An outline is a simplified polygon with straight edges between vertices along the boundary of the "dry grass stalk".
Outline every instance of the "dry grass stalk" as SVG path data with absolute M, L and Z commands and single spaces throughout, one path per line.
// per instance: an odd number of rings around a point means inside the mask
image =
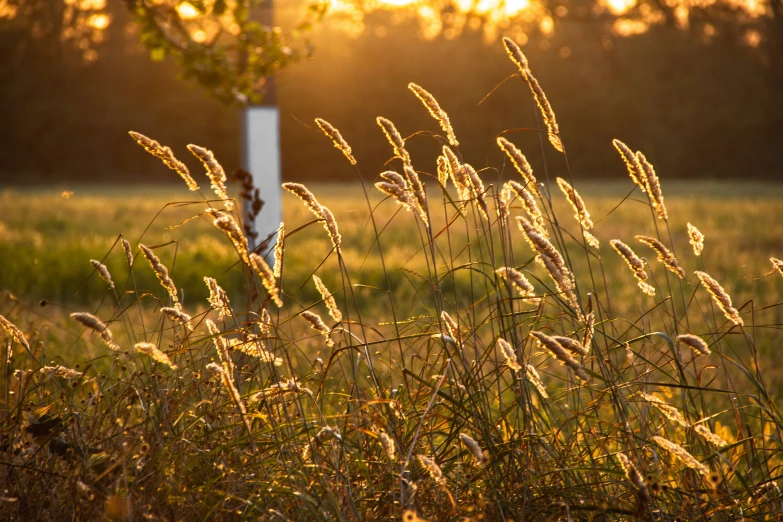
M 231 215 L 223 212 L 219 212 L 214 209 L 208 209 L 206 212 L 214 217 L 213 225 L 225 233 L 239 253 L 241 258 L 245 265 L 250 266 L 249 253 L 249 249 L 247 239 L 242 231 L 240 227 Z
M 702 251 L 704 247 L 704 235 L 695 226 L 688 222 L 687 225 L 687 229 L 689 238 L 689 242 L 693 249 L 694 255 L 700 256 Z
M 509 158 L 517 171 L 525 181 L 525 186 L 528 187 L 540 197 L 540 193 L 538 189 L 538 184 L 533 172 L 533 170 L 525 156 L 512 142 L 501 136 L 497 138 L 496 142 L 501 149 Z
M 490 459 L 488 452 L 482 450 L 478 443 L 471 437 L 464 433 L 460 433 L 459 436 L 461 441 L 468 449 L 473 455 L 482 467 L 486 466 L 489 463 Z
M 101 339 L 109 348 L 115 351 L 119 351 L 120 347 L 114 343 L 111 332 L 105 323 L 92 314 L 84 312 L 70 313 L 70 317 L 80 323 L 84 326 L 99 333 Z
M 285 223 L 281 221 L 278 231 L 274 252 L 274 258 L 273 275 L 277 280 L 281 277 L 283 261 L 285 234 Z
M 297 380 L 293 378 L 289 380 L 283 379 L 279 382 L 253 395 L 252 400 L 257 401 L 271 398 L 305 394 L 311 397 L 313 396 L 313 392 L 309 389 L 302 386 Z
M 458 325 L 454 319 L 444 310 L 441 314 L 442 321 L 446 328 L 448 335 L 456 342 L 461 343 L 461 333 L 459 329 Z
M 376 189 L 390 197 L 392 197 L 396 202 L 404 207 L 408 211 L 416 211 L 418 214 L 418 210 L 416 202 L 412 195 L 402 186 L 396 183 L 388 181 L 375 182 Z M 383 172 L 382 176 L 388 174 Z
M 206 169 L 206 173 L 211 182 L 211 188 L 215 193 L 223 202 L 226 209 L 230 211 L 233 207 L 233 203 L 229 198 L 226 191 L 226 175 L 222 166 L 216 159 L 212 151 L 194 144 L 189 144 L 187 147 L 190 152 L 200 160 Z
M 379 116 L 376 121 L 383 131 L 387 139 L 392 146 L 394 150 L 395 157 L 400 158 L 405 166 L 412 167 L 410 155 L 405 148 L 405 142 L 404 140 L 395 126 L 390 120 Z
M 208 331 L 213 338 L 213 342 L 215 346 L 218 358 L 223 366 L 229 374 L 233 374 L 234 368 L 233 360 L 231 358 L 228 349 L 228 344 L 222 333 L 211 319 L 206 319 L 205 323 Z
M 520 295 L 523 299 L 525 301 L 532 304 L 538 304 L 541 300 L 535 296 L 535 288 L 523 274 L 514 268 L 508 267 L 501 267 L 496 270 L 497 274 L 511 285 Z
M 168 356 L 157 348 L 156 344 L 145 342 L 141 342 L 134 345 L 134 350 L 150 357 L 157 362 L 169 367 L 174 370 L 175 370 L 179 367 L 172 362 Z
M 244 424 L 254 453 L 256 452 L 256 447 L 252 435 L 252 431 L 248 417 L 246 408 L 236 387 L 230 375 L 223 366 L 213 363 L 209 363 L 206 368 L 219 376 L 223 385 L 229 393 L 230 396 L 236 407 L 239 411 Z
M 150 154 L 162 160 L 166 166 L 178 174 L 185 182 L 191 191 L 197 191 L 199 188 L 191 176 L 185 164 L 177 160 L 170 148 L 162 145 L 156 141 L 138 132 L 130 131 L 130 136 Z
M 298 183 L 287 182 L 282 184 L 282 187 L 300 198 L 307 208 L 319 219 L 324 219 L 321 210 L 322 206 L 317 200 L 312 192 L 303 185 Z
M 324 221 L 324 227 L 328 234 L 335 249 L 339 251 L 341 246 L 342 238 L 338 229 L 336 220 L 330 210 L 326 207 L 322 205 L 321 211 Z
M 274 274 L 273 270 L 268 265 L 264 259 L 259 255 L 255 253 L 251 253 L 249 257 L 252 266 L 260 277 L 263 285 L 272 300 L 277 306 L 282 308 L 283 304 Z
M 0 314 L 0 324 L 6 332 L 29 351 L 30 347 L 29 343 L 25 337 L 23 332 L 6 318 Z
M 544 399 L 548 399 L 549 397 L 543 382 L 540 376 L 535 367 L 529 364 L 526 364 L 525 367 L 526 378 L 534 385 Z
M 335 300 L 332 294 L 317 275 L 313 274 L 313 279 L 316 287 L 322 297 L 330 315 L 336 322 L 341 322 L 343 317 L 341 312 L 338 308 Z
M 311 328 L 321 333 L 326 339 L 326 343 L 327 347 L 333 347 L 335 343 L 331 338 L 331 330 L 323 321 L 319 315 L 309 311 L 304 311 L 299 314 L 311 324 Z
M 658 260 L 663 263 L 668 270 L 676 275 L 681 279 L 684 279 L 686 275 L 683 269 L 680 267 L 678 262 L 673 253 L 658 240 L 649 236 L 637 235 L 634 237 L 640 242 L 650 247 L 656 252 Z
M 132 268 L 134 263 L 134 258 L 132 249 L 131 245 L 128 241 L 123 238 L 121 241 L 122 246 L 125 253 L 127 262 L 129 267 Z
M 706 342 L 701 338 L 695 335 L 689 334 L 683 334 L 677 336 L 677 340 L 682 343 L 691 348 L 699 354 L 708 355 L 712 354 Z
M 692 427 L 695 432 L 701 436 L 706 440 L 717 447 L 720 448 L 728 446 L 728 442 L 722 438 L 711 431 L 708 427 L 703 424 L 693 424 Z
M 91 259 L 90 264 L 94 267 L 96 271 L 103 280 L 113 289 L 115 286 L 110 273 L 107 267 L 99 261 Z
M 513 191 L 518 197 L 523 207 L 530 218 L 535 230 L 545 238 L 549 237 L 546 227 L 546 223 L 542 213 L 532 194 L 524 186 L 517 182 L 512 180 L 505 183 L 501 192 L 507 194 L 505 197 L 509 198 L 510 193 Z
M 685 419 L 680 411 L 657 397 L 643 392 L 639 392 L 639 396 L 643 398 L 645 401 L 654 406 L 666 416 L 670 421 L 687 428 L 690 425 Z
M 579 306 L 577 297 L 575 293 L 575 281 L 572 273 L 566 266 L 564 261 L 561 255 L 548 239 L 540 234 L 530 222 L 523 217 L 517 216 L 517 221 L 520 228 L 524 233 L 527 240 L 533 250 L 538 252 L 539 256 L 536 257 L 536 261 L 545 267 L 553 280 L 559 291 L 564 294 L 570 305 L 579 313 Z
M 316 118 L 315 122 L 319 128 L 333 143 L 335 148 L 341 151 L 352 165 L 356 165 L 356 159 L 353 157 L 351 148 L 338 130 L 328 122 L 320 118 Z
M 445 487 L 446 481 L 441 469 L 435 461 L 423 455 L 417 455 L 417 458 L 421 464 L 425 469 L 433 480 L 440 486 Z
M 40 368 L 40 372 L 45 375 L 50 377 L 55 376 L 63 378 L 68 379 L 80 378 L 83 374 L 83 373 L 73 369 L 62 366 L 45 366 Z
M 510 368 L 515 371 L 521 371 L 522 368 L 518 361 L 515 350 L 511 344 L 502 338 L 497 338 L 497 344 L 500 348 L 504 356 L 506 365 Z
M 394 441 L 386 432 L 382 431 L 378 435 L 380 440 L 383 451 L 387 458 L 391 462 L 395 462 L 396 447 Z
M 659 179 L 652 165 L 641 152 L 637 152 L 636 155 L 640 165 L 641 165 L 645 176 L 645 182 L 652 205 L 659 217 L 659 219 L 668 220 L 668 215 L 661 189 Z
M 677 444 L 662 437 L 653 435 L 652 440 L 665 449 L 688 467 L 697 471 L 707 478 L 710 474 L 709 469 L 686 450 Z
M 634 273 L 640 288 L 644 293 L 652 297 L 655 295 L 655 288 L 646 283 L 647 277 L 643 260 L 637 256 L 630 247 L 619 240 L 614 239 L 609 242 L 615 250 L 626 262 L 629 267 Z
M 480 213 L 485 219 L 489 220 L 489 209 L 484 195 L 485 189 L 483 183 L 478 174 L 472 166 L 466 163 L 463 166 L 463 172 L 470 191 L 470 197 L 475 200 Z
M 516 217 L 519 228 L 524 234 L 526 239 L 533 250 L 550 258 L 563 273 L 569 272 L 560 253 L 548 239 L 539 233 L 535 226 L 525 218 L 521 216 Z
M 594 334 L 595 326 L 595 312 L 591 312 L 586 315 L 585 320 L 585 332 L 583 340 L 583 346 L 588 350 L 590 349 Z
M 559 128 L 554 113 L 548 100 L 543 90 L 530 70 L 528 61 L 517 44 L 508 37 L 503 37 L 503 43 L 507 53 L 512 61 L 517 67 L 522 77 L 527 83 L 540 110 L 545 123 L 548 127 L 549 141 L 556 150 L 560 152 L 564 151 L 562 142 L 559 136 Z
M 143 244 L 139 244 L 139 247 L 150 264 L 153 270 L 163 287 L 167 292 L 175 305 L 179 305 L 179 302 L 177 294 L 177 289 L 173 281 L 169 276 L 167 267 L 161 263 L 160 259 L 156 256 L 152 250 Z
M 218 284 L 214 278 L 204 277 L 204 281 L 210 292 L 208 300 L 213 309 L 218 311 L 218 320 L 222 320 L 226 316 L 233 316 L 230 304 L 229 299 L 226 293 Z
M 554 338 L 539 331 L 531 331 L 529 335 L 537 339 L 540 344 L 554 354 L 556 358 L 571 369 L 581 380 L 585 381 L 589 380 L 589 377 L 580 363 L 571 357 L 562 345 Z
M 536 258 L 536 262 L 544 266 L 555 284 L 559 292 L 563 294 L 566 300 L 573 309 L 579 314 L 581 314 L 577 297 L 575 291 L 575 285 L 573 276 L 567 268 L 559 264 L 555 261 L 545 254 L 539 254 Z
M 451 176 L 449 163 L 446 157 L 440 154 L 437 159 L 437 175 L 439 184 L 444 188 L 446 187 L 448 180 Z
M 271 363 L 275 366 L 282 366 L 283 360 L 267 350 L 265 345 L 261 339 L 251 334 L 247 336 L 247 340 L 239 339 L 229 339 L 227 343 L 230 348 L 241 352 L 247 355 L 257 358 L 263 362 L 267 363 Z
M 629 481 L 634 485 L 644 498 L 649 499 L 649 492 L 642 476 L 629 458 L 624 453 L 617 453 L 616 455 L 624 472 Z
M 600 244 L 598 240 L 589 231 L 594 225 L 587 210 L 583 200 L 576 190 L 563 178 L 558 177 L 556 181 L 559 187 L 568 200 L 575 212 L 575 218 L 581 226 L 584 238 L 591 247 L 599 248 Z
M 446 134 L 449 144 L 453 147 L 458 147 L 459 143 L 455 135 L 448 116 L 446 112 L 440 107 L 433 95 L 415 83 L 409 83 L 408 87 L 422 103 L 429 112 L 432 117 L 438 122 L 442 129 Z
M 777 270 L 783 277 L 783 260 L 778 259 L 774 257 L 770 257 L 770 260 L 773 266 L 774 270 Z
M 425 223 L 429 222 L 426 214 L 427 202 L 426 192 L 415 169 L 409 166 L 404 166 L 403 171 L 404 172 L 409 186 L 413 192 L 413 194 L 418 204 L 419 209 L 419 213 Z
M 190 315 L 183 312 L 180 307 L 163 307 L 159 310 L 173 321 L 179 322 L 184 326 L 190 331 L 193 331 L 193 327 L 191 324 L 192 317 Z
M 647 189 L 645 182 L 646 177 L 645 174 L 644 169 L 640 163 L 638 158 L 625 143 L 617 139 L 613 139 L 613 144 L 625 162 L 629 175 L 635 184 L 640 187 L 641 190 L 646 193 Z
M 589 354 L 588 350 L 578 341 L 569 337 L 559 336 L 552 336 L 559 344 L 571 352 L 584 357 Z
M 726 317 L 737 325 L 743 326 L 744 322 L 740 316 L 738 310 L 733 307 L 731 298 L 725 291 L 721 285 L 706 272 L 696 271 L 695 273 L 704 285 Z

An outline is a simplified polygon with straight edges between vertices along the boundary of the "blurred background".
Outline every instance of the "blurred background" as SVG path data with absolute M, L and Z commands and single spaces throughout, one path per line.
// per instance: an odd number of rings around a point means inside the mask
M 393 120 L 404 136 L 438 129 L 406 86 L 414 81 L 433 93 L 450 116 L 467 160 L 477 166 L 497 165 L 501 159 L 493 138 L 503 131 L 529 155 L 536 168 L 545 159 L 564 161 L 549 147 L 541 148 L 530 93 L 518 77 L 507 81 L 516 70 L 505 55 L 500 38 L 507 35 L 520 43 L 556 112 L 574 176 L 595 180 L 628 176 L 610 143 L 615 137 L 644 152 L 663 178 L 780 178 L 783 157 L 783 4 L 780 0 L 412 0 L 336 0 L 314 4 L 292 0 L 277 0 L 274 5 L 276 33 L 291 44 L 270 61 L 277 72 L 277 100 L 280 107 L 284 180 L 353 180 L 357 174 L 316 130 L 312 118 L 322 117 L 337 127 L 353 147 L 363 176 L 374 178 L 392 154 L 374 120 L 379 114 Z M 203 57 L 222 44 L 231 57 L 231 43 L 247 26 L 220 28 L 221 16 L 236 3 L 225 0 L 0 0 L 0 178 L 0 184 L 126 183 L 180 181 L 128 138 L 127 130 L 137 130 L 169 146 L 184 160 L 187 142 L 211 148 L 229 173 L 240 164 L 240 116 L 242 95 L 220 87 L 220 72 L 204 71 Z M 148 14 L 164 7 L 176 15 L 189 42 L 207 54 L 176 53 L 155 42 Z M 435 171 L 433 141 L 414 136 L 408 143 L 418 170 Z

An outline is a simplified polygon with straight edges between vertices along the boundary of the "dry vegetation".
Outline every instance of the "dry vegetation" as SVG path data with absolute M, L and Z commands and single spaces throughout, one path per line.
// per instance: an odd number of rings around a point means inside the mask
M 264 258 L 252 251 L 239 227 L 239 213 L 227 194 L 223 169 L 207 149 L 189 147 L 205 166 L 215 194 L 179 209 L 215 226 L 175 269 L 167 236 L 183 229 L 137 234 L 133 245 L 119 237 L 103 260 L 63 254 L 54 266 L 81 262 L 95 272 L 88 290 L 103 286 L 103 302 L 73 314 L 54 327 L 6 293 L 0 320 L 5 337 L 0 515 L 15 519 L 87 519 L 450 520 L 637 519 L 641 520 L 776 519 L 783 515 L 783 497 L 779 489 L 782 419 L 769 378 L 773 347 L 779 342 L 781 275 L 769 206 L 758 204 L 744 217 L 719 207 L 699 212 L 699 199 L 669 198 L 645 157 L 620 143 L 615 144 L 637 186 L 626 198 L 584 196 L 568 174 L 533 173 L 509 136 L 497 144 L 509 155 L 502 185 L 485 185 L 472 166 L 464 162 L 444 108 L 421 86 L 410 87 L 441 127 L 443 151 L 434 172 L 416 171 L 404 139 L 389 120 L 378 120 L 393 147 L 396 165 L 361 193 L 366 211 L 347 213 L 300 184 L 284 185 L 303 202 L 287 219 L 284 240 Z M 521 53 L 507 40 L 508 51 L 538 105 L 546 147 L 567 151 L 553 112 Z M 721 237 L 722 220 L 763 222 L 755 249 L 742 248 L 743 235 Z M 184 165 L 158 143 L 135 133 L 133 137 L 196 187 Z M 351 147 L 331 124 L 319 120 L 318 125 L 352 164 Z M 203 299 L 182 294 L 181 275 L 202 280 Z M 219 273 L 188 272 L 189 255 L 212 257 L 196 267 L 223 267 Z

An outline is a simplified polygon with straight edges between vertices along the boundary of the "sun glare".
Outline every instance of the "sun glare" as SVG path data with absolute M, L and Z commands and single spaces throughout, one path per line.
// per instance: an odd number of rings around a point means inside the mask
M 193 5 L 188 2 L 183 2 L 177 6 L 177 12 L 182 19 L 186 20 L 195 18 L 199 16 L 199 12 Z
M 636 0 L 605 0 L 608 8 L 613 14 L 619 15 L 627 12 L 636 4 Z

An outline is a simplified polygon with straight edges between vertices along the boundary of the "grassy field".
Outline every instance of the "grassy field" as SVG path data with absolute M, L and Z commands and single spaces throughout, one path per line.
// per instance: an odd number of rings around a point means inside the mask
M 95 275 L 89 259 L 103 260 L 123 288 L 130 282 L 124 254 L 117 240 L 121 234 L 133 244 L 168 245 L 159 252 L 185 296 L 185 304 L 205 304 L 208 293 L 203 283 L 203 275 L 216 277 L 231 295 L 241 295 L 246 281 L 237 266 L 235 249 L 203 213 L 205 205 L 179 185 L 130 187 L 70 186 L 73 196 L 64 199 L 61 189 L 5 189 L 0 192 L 0 260 L 0 287 L 21 298 L 27 306 L 43 300 L 69 308 L 101 301 L 108 290 Z M 783 216 L 783 185 L 730 182 L 664 182 L 675 252 L 689 251 L 686 222 L 694 223 L 706 236 L 707 270 L 724 275 L 729 293 L 742 303 L 751 296 L 783 290 L 770 276 L 769 256 L 783 256 L 783 234 L 774 223 Z M 636 234 L 655 235 L 654 225 L 637 189 L 629 182 L 580 182 L 576 185 L 596 223 L 595 235 L 604 243 L 600 255 L 607 264 L 608 282 L 614 295 L 634 280 L 606 242 L 615 237 L 629 243 Z M 346 242 L 345 259 L 356 279 L 353 283 L 386 288 L 363 191 L 359 184 L 311 185 L 325 205 L 333 209 Z M 399 219 L 383 231 L 380 242 L 388 248 L 386 260 L 394 291 L 414 306 L 418 275 L 427 271 L 414 219 Z M 291 234 L 284 288 L 301 289 L 321 260 L 326 260 L 332 246 L 316 225 Z M 284 219 L 290 231 L 314 220 L 305 208 L 290 194 L 284 194 Z M 389 202 L 377 206 L 383 197 L 368 184 L 378 226 L 383 226 L 402 208 Z M 135 275 L 141 290 L 157 287 L 154 274 L 144 266 Z M 555 208 L 567 217 L 567 204 L 555 185 L 553 197 Z M 327 260 L 322 276 L 328 283 L 335 283 L 330 273 L 335 267 Z M 578 226 L 563 219 L 563 225 L 578 237 Z M 433 212 L 436 223 L 444 224 L 442 203 L 440 216 Z M 521 240 L 517 254 L 524 257 L 527 248 Z M 697 257 L 686 268 L 702 269 Z M 582 258 L 574 258 L 577 271 Z M 459 230 L 449 232 L 459 237 Z M 304 295 L 315 298 L 312 291 Z
M 540 185 L 510 141 L 497 140 L 509 159 L 501 181 L 486 185 L 463 159 L 447 118 L 429 94 L 411 87 L 445 132 L 437 176 L 413 170 L 404 139 L 381 120 L 403 174 L 387 172 L 366 197 L 360 185 L 286 185 L 285 207 L 285 241 L 265 259 L 249 251 L 222 183 L 223 172 L 208 150 L 190 149 L 204 164 L 217 196 L 172 187 L 7 189 L 0 194 L 0 325 L 4 340 L 0 443 L 0 518 L 15 520 L 402 520 L 406 522 L 433 520 L 779 520 L 783 513 L 783 412 L 779 406 L 783 373 L 777 365 L 783 319 L 783 185 L 660 180 L 641 154 L 615 142 L 634 182 L 574 183 L 581 200 L 563 178 Z M 503 42 L 538 103 L 555 152 L 564 151 L 553 113 L 515 43 Z M 168 148 L 137 134 L 138 143 L 189 179 Z M 350 162 L 350 148 L 328 123 L 316 122 Z M 703 232 L 689 236 L 688 222 Z

